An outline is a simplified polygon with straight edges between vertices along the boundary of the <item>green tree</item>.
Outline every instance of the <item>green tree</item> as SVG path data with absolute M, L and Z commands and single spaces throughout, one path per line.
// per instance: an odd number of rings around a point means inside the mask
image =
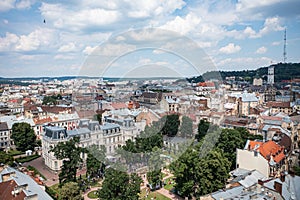
M 64 184 L 68 182 L 76 182 L 76 173 L 80 163 L 82 163 L 82 161 L 81 156 L 80 158 L 81 153 L 85 152 L 85 148 L 79 147 L 79 137 L 75 137 L 65 142 L 59 142 L 54 148 L 49 151 L 54 152 L 54 156 L 58 159 L 63 159 L 63 164 L 61 169 L 61 173 L 59 175 L 59 181 L 60 185 Z
M 62 98 L 61 94 L 57 94 L 59 95 L 46 96 L 43 98 L 43 102 L 41 103 L 44 105 L 56 105 L 58 100 L 61 100 Z
M 151 171 L 147 172 L 147 179 L 150 185 L 151 183 L 152 187 L 156 187 L 154 186 L 159 185 L 162 179 L 162 173 L 160 169 L 158 169 Z
M 182 119 L 179 131 L 181 136 L 186 137 L 192 137 L 193 135 L 193 122 L 189 117 L 185 116 L 183 116 Z
M 223 155 L 231 162 L 231 169 L 233 169 L 235 168 L 236 160 L 236 148 L 243 148 L 245 144 L 245 142 L 241 134 L 242 133 L 235 129 L 223 129 L 221 133 L 217 147 L 221 149 L 224 153 Z
M 0 165 L 1 163 L 5 164 L 12 165 L 14 160 L 13 158 L 14 157 L 10 155 L 3 151 L 0 151 Z
M 204 138 L 209 128 L 210 124 L 210 123 L 205 120 L 201 119 L 198 125 L 198 134 L 196 134 L 195 138 L 199 141 L 203 138 Z
M 106 149 L 104 145 L 100 145 L 99 149 L 97 145 L 93 145 L 87 148 L 88 154 L 86 162 L 87 170 L 87 175 L 90 175 L 91 177 L 95 177 L 98 175 L 100 175 L 99 172 L 102 168 L 103 170 L 104 165 Z
M 237 128 L 235 129 L 222 129 L 222 131 L 220 135 L 219 140 L 217 144 L 217 148 L 219 148 L 225 153 L 223 154 L 231 163 L 231 169 L 234 169 L 236 166 L 236 150 L 237 148 L 241 149 L 245 147 L 246 142 L 248 139 L 253 140 L 258 139 L 262 139 L 262 136 L 258 135 L 254 135 L 250 134 L 248 130 L 244 128 Z
M 162 181 L 162 176 L 161 169 L 163 161 L 162 160 L 160 157 L 160 156 L 162 152 L 160 148 L 156 147 L 154 147 L 149 158 L 148 165 L 149 171 L 147 174 L 147 178 L 150 184 L 151 184 L 155 187 L 156 185 L 160 184 L 161 179 Z
M 226 181 L 229 176 L 229 169 L 230 163 L 227 158 L 223 157 L 221 152 L 216 150 L 211 151 L 204 157 L 199 157 L 199 151 L 200 147 L 198 146 L 195 148 L 190 148 L 176 161 L 171 164 L 170 167 L 174 174 L 176 183 L 175 188 L 179 191 L 182 196 L 191 198 L 193 197 L 197 199 L 201 196 L 212 192 L 224 187 Z
M 78 185 L 78 183 L 74 182 L 68 182 L 61 188 L 59 194 L 60 194 L 59 197 L 60 200 L 83 200 L 83 198 L 80 189 Z
M 105 174 L 105 178 L 103 182 L 102 187 L 98 192 L 98 197 L 101 199 L 122 200 L 137 200 L 139 199 L 140 187 L 141 182 L 142 184 L 142 179 L 134 173 L 130 175 L 122 171 L 118 171 L 111 168 L 110 168 L 106 170 Z
M 170 115 L 164 116 L 162 120 L 161 119 L 162 124 L 164 122 L 162 129 L 162 131 L 161 129 L 163 135 L 167 135 L 173 137 L 171 136 L 176 136 L 178 132 L 178 130 L 180 123 L 179 119 L 179 115 L 175 114 Z
M 12 127 L 12 136 L 11 136 L 14 141 L 15 144 L 20 151 L 33 150 L 36 145 L 36 136 L 33 130 L 30 125 L 30 124 L 23 122 L 19 123 L 14 123 Z

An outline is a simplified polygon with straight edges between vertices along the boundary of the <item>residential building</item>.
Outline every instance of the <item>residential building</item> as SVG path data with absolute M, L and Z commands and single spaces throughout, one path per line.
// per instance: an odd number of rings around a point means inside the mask
M 246 144 L 244 149 L 237 149 L 237 158 L 236 162 L 237 164 L 237 168 L 241 168 L 249 170 L 253 170 L 255 169 L 262 173 L 265 177 L 273 177 L 282 171 L 285 167 L 285 156 L 284 147 L 277 144 L 273 141 L 261 142 L 263 141 L 252 141 L 248 140 Z
M 106 117 L 104 122 L 101 126 L 98 121 L 92 121 L 87 119 L 83 119 L 79 121 L 78 128 L 71 130 L 66 130 L 65 128 L 54 126 L 45 126 L 45 134 L 42 139 L 42 154 L 46 165 L 52 170 L 60 170 L 63 161 L 58 159 L 54 156 L 53 152 L 49 152 L 50 148 L 56 146 L 60 142 L 65 142 L 69 140 L 74 137 L 80 137 L 80 146 L 85 148 L 90 146 L 94 144 L 98 146 L 104 145 L 106 149 L 106 156 L 113 156 L 116 152 L 119 145 L 124 145 L 126 140 L 130 139 L 133 140 L 136 138 L 146 125 L 143 126 L 139 123 L 146 123 L 145 121 L 138 123 L 139 122 L 135 123 L 134 120 L 129 118 L 125 119 L 120 119 L 110 118 Z M 86 156 L 83 152 L 81 158 L 85 160 Z
M 7 167 L 3 168 L 1 165 L 0 170 L 0 199 L 7 200 L 22 200 L 52 200 L 52 199 L 45 191 L 45 187 L 42 185 L 37 184 L 31 177 L 11 167 Z

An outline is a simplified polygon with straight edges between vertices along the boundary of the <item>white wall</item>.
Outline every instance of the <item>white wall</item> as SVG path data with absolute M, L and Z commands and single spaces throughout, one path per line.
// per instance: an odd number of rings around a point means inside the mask
M 237 163 L 239 168 L 247 169 L 248 170 L 252 170 L 256 169 L 257 170 L 264 175 L 264 176 L 269 177 L 269 165 L 267 160 L 258 153 L 257 156 L 254 156 L 254 152 L 252 151 L 237 149 L 237 159 L 236 163 Z

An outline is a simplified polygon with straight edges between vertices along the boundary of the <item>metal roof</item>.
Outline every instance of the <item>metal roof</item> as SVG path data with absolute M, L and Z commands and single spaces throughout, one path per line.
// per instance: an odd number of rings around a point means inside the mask
M 28 186 L 28 190 L 23 190 L 26 195 L 38 194 L 38 200 L 52 200 L 52 198 L 43 190 L 42 189 L 31 177 L 13 168 L 9 167 L 6 167 L 0 174 L 0 182 L 2 182 L 2 175 L 4 175 L 10 173 L 15 173 L 15 176 L 11 176 L 9 180 L 13 180 L 19 185 L 23 185 L 27 184 Z

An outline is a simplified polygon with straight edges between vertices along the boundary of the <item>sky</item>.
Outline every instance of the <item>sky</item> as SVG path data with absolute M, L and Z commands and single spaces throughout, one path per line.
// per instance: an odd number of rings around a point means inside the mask
M 287 62 L 300 62 L 300 0 L 195 0 L 71 0 L 51 0 L 47 1 L 35 0 L 0 0 L 0 77 L 25 77 L 79 75 L 102 76 L 162 76 L 168 74 L 175 76 L 191 76 L 214 70 L 249 70 L 254 69 L 283 61 L 284 33 L 286 28 L 287 40 L 286 44 L 287 56 Z

